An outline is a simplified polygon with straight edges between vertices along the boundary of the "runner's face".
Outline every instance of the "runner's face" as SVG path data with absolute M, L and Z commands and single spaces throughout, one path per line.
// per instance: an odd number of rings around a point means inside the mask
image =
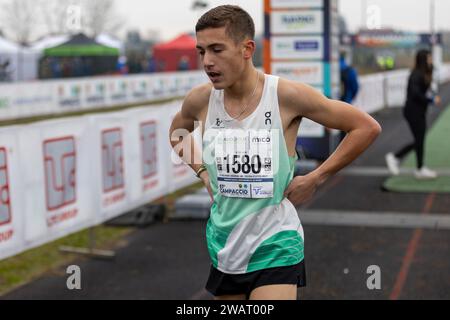
M 197 32 L 197 49 L 205 71 L 216 89 L 224 89 L 234 84 L 240 77 L 244 69 L 246 58 L 248 55 L 247 49 L 243 42 L 237 44 L 226 34 L 225 27 L 220 28 L 210 28 Z

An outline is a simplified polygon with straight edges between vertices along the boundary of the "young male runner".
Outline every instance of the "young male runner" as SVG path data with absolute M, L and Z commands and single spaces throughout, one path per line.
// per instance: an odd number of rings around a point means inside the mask
M 170 130 L 171 142 L 174 149 L 178 144 L 177 133 L 181 128 L 192 133 L 195 121 L 201 124 L 203 132 L 203 164 L 192 163 L 191 159 L 186 159 L 187 146 L 179 153 L 203 181 L 213 201 L 206 231 L 208 248 L 212 263 L 206 289 L 219 299 L 297 299 L 297 287 L 305 285 L 304 246 L 303 230 L 295 206 L 310 200 L 317 188 L 331 176 L 358 157 L 375 139 L 381 131 L 379 124 L 367 114 L 343 102 L 328 99 L 312 87 L 259 72 L 253 65 L 252 59 L 255 49 L 253 19 L 239 6 L 226 5 L 211 9 L 200 18 L 196 26 L 197 48 L 205 70 L 211 82 L 194 88 L 185 98 L 180 112 L 175 116 Z M 303 117 L 308 118 L 327 127 L 344 131 L 348 134 L 332 155 L 317 169 L 306 175 L 293 178 L 294 165 L 296 158 L 295 145 L 300 122 Z

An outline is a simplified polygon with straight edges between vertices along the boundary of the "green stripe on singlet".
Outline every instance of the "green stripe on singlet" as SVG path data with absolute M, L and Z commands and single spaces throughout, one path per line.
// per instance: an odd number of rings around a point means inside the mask
M 303 240 L 300 235 L 296 230 L 288 230 L 279 232 L 266 240 L 261 244 L 253 254 L 248 264 L 247 272 L 250 272 L 262 269 L 284 266 L 293 265 L 302 261 L 304 257 L 303 244 Z

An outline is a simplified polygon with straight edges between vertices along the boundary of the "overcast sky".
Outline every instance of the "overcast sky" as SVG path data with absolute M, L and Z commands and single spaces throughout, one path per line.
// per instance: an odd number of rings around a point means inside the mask
M 144 37 L 151 31 L 157 31 L 164 41 L 186 31 L 193 31 L 196 22 L 202 12 L 190 10 L 193 0 L 115 0 L 117 12 L 123 19 L 125 23 L 120 33 L 122 37 L 128 29 L 138 29 Z M 428 32 L 430 28 L 429 9 L 430 0 L 338 0 L 340 13 L 346 18 L 348 26 L 351 31 L 357 30 L 363 21 L 367 20 L 363 16 L 362 4 L 366 2 L 368 7 L 375 5 L 379 7 L 380 13 L 381 26 L 413 31 Z M 263 0 L 206 0 L 211 7 L 223 4 L 238 4 L 249 12 L 254 17 L 257 32 L 261 34 L 263 27 Z M 450 0 L 435 0 L 436 6 L 436 28 L 450 30 L 450 20 L 448 16 L 450 9 Z M 12 0 L 0 0 L 0 4 L 7 2 Z
M 159 31 L 163 40 L 174 36 L 183 31 L 193 30 L 196 21 L 201 12 L 195 12 L 190 9 L 193 0 L 116 0 L 117 9 L 127 20 L 127 28 L 137 28 L 144 33 L 151 29 Z M 380 18 L 382 26 L 391 27 L 414 31 L 428 32 L 430 27 L 429 12 L 429 4 L 431 0 L 367 0 L 367 6 L 376 5 L 380 8 Z M 238 4 L 250 13 L 254 18 L 257 31 L 262 32 L 263 26 L 263 0 L 205 0 L 210 3 L 210 7 L 223 4 Z M 356 30 L 366 19 L 362 20 L 362 5 L 365 0 L 338 0 L 340 13 L 345 17 L 350 30 Z M 435 0 L 436 6 L 436 28 L 450 30 L 450 21 L 449 17 L 450 5 L 450 0 Z

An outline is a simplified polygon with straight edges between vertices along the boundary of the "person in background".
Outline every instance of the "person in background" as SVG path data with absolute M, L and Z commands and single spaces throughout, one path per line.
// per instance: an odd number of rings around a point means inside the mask
M 416 56 L 416 64 L 409 77 L 407 89 L 407 96 L 405 105 L 403 109 L 403 114 L 414 137 L 414 142 L 407 145 L 394 154 L 391 152 L 386 154 L 385 158 L 389 171 L 394 175 L 399 175 L 399 166 L 400 160 L 404 158 L 411 150 L 415 150 L 417 162 L 417 169 L 414 174 L 417 179 L 433 179 L 437 177 L 437 173 L 424 166 L 424 147 L 426 132 L 426 115 L 429 103 L 440 105 L 440 97 L 430 90 L 433 74 L 432 56 L 430 50 L 419 50 Z
M 190 69 L 189 62 L 189 58 L 186 56 L 182 56 L 179 61 L 178 66 L 178 70 L 181 71 L 186 71 Z
M 351 104 L 357 95 L 359 90 L 359 86 L 357 72 L 352 66 L 347 64 L 344 53 L 342 53 L 340 57 L 340 70 L 341 86 L 342 84 L 341 91 L 341 95 L 340 100 L 345 102 Z
M 0 59 L 0 82 L 12 81 L 11 80 L 11 73 L 12 73 L 10 69 L 10 61 L 8 60 L 1 61 Z
M 157 70 L 157 65 L 155 60 L 154 57 L 150 57 L 148 60 L 147 70 L 146 71 L 150 73 L 156 72 Z
M 357 72 L 353 66 L 347 64 L 345 54 L 341 52 L 340 59 L 340 69 L 341 91 L 341 95 L 340 100 L 349 104 L 352 104 L 357 95 L 359 90 L 359 86 Z M 341 131 L 340 134 L 340 141 L 344 138 L 347 132 Z

